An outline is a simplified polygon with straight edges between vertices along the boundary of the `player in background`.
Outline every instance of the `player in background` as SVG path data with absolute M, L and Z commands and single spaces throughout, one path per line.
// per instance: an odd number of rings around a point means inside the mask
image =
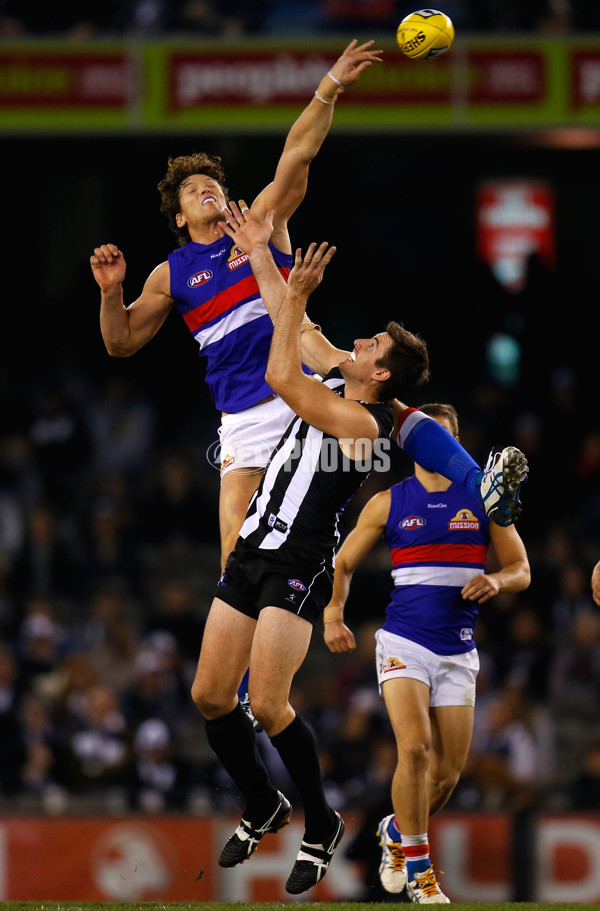
M 90 261 L 93 275 L 101 290 L 100 327 L 107 352 L 114 357 L 130 357 L 155 336 L 174 306 L 178 310 L 199 345 L 200 354 L 207 358 L 206 380 L 218 410 L 223 414 L 219 430 L 222 460 L 219 511 L 222 568 L 235 543 L 249 502 L 258 485 L 269 457 L 291 416 L 288 408 L 264 380 L 273 326 L 262 302 L 247 256 L 226 236 L 220 223 L 227 214 L 227 192 L 221 158 L 201 153 L 170 159 L 165 177 L 158 185 L 162 200 L 161 208 L 181 246 L 150 274 L 139 297 L 127 307 L 124 303 L 123 284 L 126 272 L 125 256 L 114 243 L 96 247 Z M 272 182 L 261 191 L 250 208 L 261 220 L 269 209 L 277 210 L 270 247 L 281 275 L 287 277 L 292 264 L 288 222 L 306 194 L 309 168 L 330 129 L 336 98 L 372 64 L 381 61 L 382 50 L 374 50 L 372 41 L 359 45 L 354 39 L 320 82 L 313 98 L 290 129 Z
M 591 580 L 592 593 L 595 603 L 600 607 L 600 561 L 598 561 L 593 570 Z
M 355 526 L 337 553 L 332 598 L 324 613 L 324 638 L 331 652 L 346 653 L 355 648 L 354 636 L 344 622 L 344 609 L 354 571 L 383 534 L 391 551 L 394 587 L 383 627 L 376 633 L 377 677 L 397 742 L 398 762 L 392 785 L 393 813 L 380 821 L 378 832 L 381 848 L 380 880 L 387 892 L 401 893 L 405 888 L 414 903 L 448 903 L 440 888 L 429 856 L 428 817 L 446 804 L 466 763 L 473 727 L 476 675 L 480 667 L 473 633 L 479 608 L 501 591 L 520 592 L 530 585 L 530 570 L 525 547 L 513 524 L 504 528 L 490 522 L 483 508 L 466 497 L 463 488 L 415 463 L 415 475 L 374 496 L 363 509 Z M 458 416 L 450 404 L 430 404 L 419 409 L 447 429 L 458 440 Z M 486 573 L 486 561 L 490 544 L 500 568 Z

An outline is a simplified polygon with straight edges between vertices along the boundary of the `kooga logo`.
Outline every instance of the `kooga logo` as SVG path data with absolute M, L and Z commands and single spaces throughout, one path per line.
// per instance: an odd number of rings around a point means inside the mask
M 213 273 L 209 270 L 203 270 L 197 273 L 196 273 L 188 279 L 187 283 L 190 288 L 194 288 L 195 287 L 203 284 L 210 280 L 213 276 Z

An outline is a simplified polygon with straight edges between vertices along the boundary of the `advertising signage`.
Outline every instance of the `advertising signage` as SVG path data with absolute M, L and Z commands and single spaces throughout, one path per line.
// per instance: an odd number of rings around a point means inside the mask
M 290 121 L 307 102 L 323 74 L 339 53 L 339 41 L 256 41 L 233 44 L 218 40 L 207 42 L 93 42 L 84 45 L 47 42 L 0 42 L 0 131 L 71 132 L 252 131 L 287 131 Z M 387 38 L 384 42 L 384 64 L 373 67 L 339 100 L 333 130 L 405 132 L 412 131 L 550 128 L 600 126 L 600 35 L 584 39 L 457 39 L 449 55 L 428 62 L 409 60 Z

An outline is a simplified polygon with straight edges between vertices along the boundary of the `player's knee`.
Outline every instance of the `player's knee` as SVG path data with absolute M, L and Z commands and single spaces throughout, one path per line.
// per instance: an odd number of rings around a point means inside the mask
M 399 761 L 412 766 L 422 766 L 428 763 L 430 752 L 430 745 L 428 741 L 422 738 L 417 737 L 415 738 L 404 738 L 399 748 Z
M 223 713 L 223 705 L 214 688 L 207 688 L 201 681 L 194 681 L 191 690 L 191 694 L 192 700 L 203 716 L 207 719 L 218 717 Z

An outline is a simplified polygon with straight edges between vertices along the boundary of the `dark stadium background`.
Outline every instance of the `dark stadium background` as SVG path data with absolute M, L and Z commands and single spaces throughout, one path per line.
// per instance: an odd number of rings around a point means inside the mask
M 312 166 L 307 197 L 291 222 L 292 244 L 305 247 L 312 240 L 334 242 L 339 250 L 309 308 L 336 344 L 349 345 L 355 337 L 374 333 L 393 317 L 424 336 L 430 345 L 433 377 L 424 398 L 451 399 L 468 419 L 475 390 L 489 380 L 485 345 L 494 331 L 509 330 L 522 349 L 520 381 L 505 390 L 502 413 L 493 415 L 494 433 L 481 444 L 505 445 L 518 412 L 547 408 L 547 392 L 556 368 L 571 367 L 578 377 L 578 397 L 591 426 L 598 423 L 595 389 L 599 283 L 597 217 L 600 180 L 596 148 L 553 148 L 534 136 L 346 136 L 332 132 Z M 98 330 L 98 292 L 88 266 L 93 246 L 108 241 L 119 244 L 127 259 L 126 301 L 134 300 L 148 274 L 175 245 L 159 206 L 158 184 L 169 156 L 204 149 L 223 156 L 231 197 L 251 200 L 270 179 L 285 137 L 259 135 L 254 136 L 184 135 L 156 138 L 3 138 L 1 154 L 5 229 L 3 363 L 18 387 L 50 381 L 71 360 L 104 376 L 120 370 L 166 405 L 165 420 L 175 421 L 177 412 L 191 406 L 200 420 L 216 424 L 216 416 L 203 381 L 203 365 L 181 320 L 174 313 L 148 347 L 126 362 L 111 360 L 105 353 Z M 479 180 L 506 176 L 543 178 L 553 186 L 556 201 L 557 266 L 551 271 L 532 261 L 526 290 L 516 295 L 503 290 L 475 254 L 474 201 Z M 566 429 L 557 424 L 547 438 L 544 459 L 550 460 Z

